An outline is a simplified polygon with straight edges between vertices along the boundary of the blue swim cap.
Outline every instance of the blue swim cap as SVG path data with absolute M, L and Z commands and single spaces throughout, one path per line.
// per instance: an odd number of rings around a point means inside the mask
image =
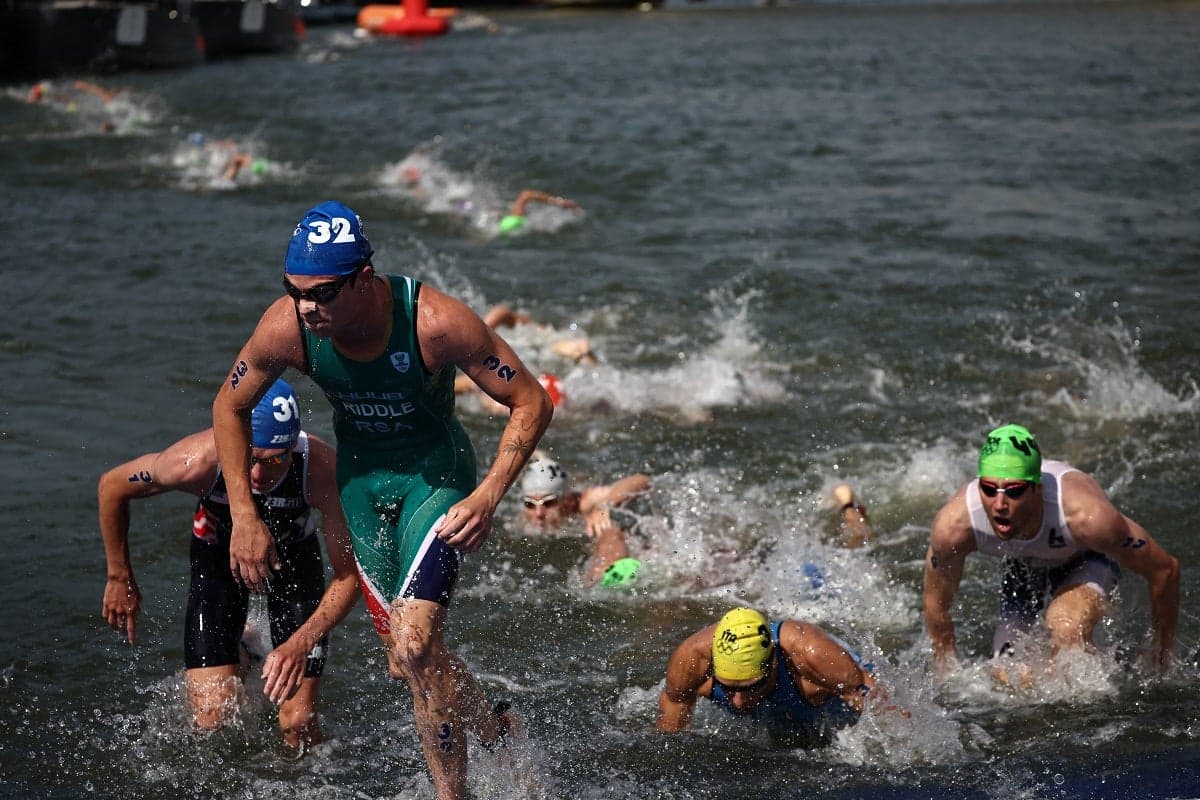
M 307 211 L 294 230 L 286 252 L 284 270 L 286 274 L 319 276 L 330 275 L 340 276 L 351 273 L 368 263 L 373 255 L 373 250 L 363 231 L 361 218 L 351 209 L 338 201 L 326 201 Z
M 277 379 L 253 410 L 251 419 L 252 435 L 252 447 L 264 449 L 289 449 L 296 443 L 301 427 L 299 408 L 292 387 L 281 379 Z

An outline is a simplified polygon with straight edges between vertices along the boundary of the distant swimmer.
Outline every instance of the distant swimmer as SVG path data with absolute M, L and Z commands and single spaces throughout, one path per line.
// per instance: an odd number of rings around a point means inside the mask
M 726 613 L 716 624 L 706 626 L 685 639 L 668 658 L 664 688 L 659 695 L 657 729 L 668 734 L 683 731 L 690 725 L 697 699 L 703 696 L 727 712 L 762 723 L 779 741 L 810 746 L 827 744 L 837 730 L 857 723 L 870 699 L 885 699 L 869 666 L 843 642 L 812 623 L 796 620 L 769 622 L 758 610 L 737 608 Z
M 977 477 L 961 487 L 934 518 L 924 570 L 924 621 L 931 643 L 935 674 L 940 677 L 953 670 L 957 661 L 955 630 L 949 611 L 963 574 L 966 557 L 976 551 L 1002 559 L 1004 571 L 1001 587 L 999 616 L 992 647 L 996 678 L 1011 683 L 1003 658 L 1012 654 L 1016 635 L 1032 628 L 1041 616 L 1049 632 L 1052 655 L 1073 648 L 1094 648 L 1093 631 L 1103 615 L 1122 566 L 1142 576 L 1147 584 L 1151 608 L 1151 640 L 1147 658 L 1154 668 L 1165 669 L 1172 663 L 1179 610 L 1180 569 L 1178 560 L 1165 551 L 1144 528 L 1117 510 L 1095 480 L 1064 462 L 1045 460 L 1033 433 L 1020 425 L 1006 425 L 989 432 L 979 454 Z
M 500 219 L 498 226 L 500 234 L 511 235 L 520 231 L 526 226 L 528 207 L 531 203 L 537 203 L 555 206 L 573 211 L 582 211 L 581 207 L 574 201 L 564 197 L 551 195 L 545 192 L 532 189 L 524 189 L 517 197 L 511 205 L 506 215 Z
M 631 557 L 625 531 L 612 521 L 610 510 L 650 490 L 650 480 L 647 475 L 636 473 L 616 480 L 608 484 L 595 485 L 576 490 L 570 489 L 567 471 L 557 462 L 539 450 L 526 469 L 521 485 L 524 520 L 536 531 L 551 532 L 562 527 L 569 518 L 583 516 L 591 549 L 585 573 L 585 584 L 612 587 L 631 584 L 636 578 L 642 564 L 639 560 Z
M 556 339 L 550 343 L 551 353 L 576 364 L 588 366 L 598 364 L 599 360 L 585 337 L 573 336 Z M 529 315 L 502 304 L 492 305 L 482 318 L 491 329 L 537 324 Z M 507 408 L 481 393 L 467 374 L 459 374 L 455 379 L 454 390 L 456 395 L 475 394 L 484 413 L 495 415 L 507 413 Z M 564 405 L 567 399 L 566 390 L 560 378 L 553 373 L 543 372 L 538 375 L 538 380 L 547 391 L 555 407 Z
M 263 663 L 264 691 L 279 707 L 279 723 L 285 742 L 292 747 L 304 747 L 321 740 L 316 710 L 319 680 L 328 654 L 328 633 L 358 601 L 358 587 L 345 519 L 338 499 L 333 447 L 301 429 L 298 404 L 290 385 L 277 380 L 251 412 L 251 482 L 253 502 L 266 521 L 282 567 L 272 579 L 267 599 L 274 647 Z M 176 490 L 199 497 L 190 536 L 191 575 L 184 637 L 187 697 L 196 725 L 205 730 L 219 729 L 229 721 L 236 707 L 240 641 L 247 622 L 248 591 L 234 581 L 229 564 L 231 513 L 212 428 L 185 437 L 159 453 L 148 453 L 105 472 L 98 483 L 99 524 L 105 548 L 108 575 L 101 612 L 111 626 L 135 643 L 142 595 L 133 574 L 129 549 L 130 501 Z M 324 567 L 311 509 L 320 511 L 326 549 L 334 574 L 325 589 Z
M 83 80 L 76 80 L 69 83 L 63 82 L 40 81 L 34 84 L 25 95 L 26 102 L 49 107 L 61 111 L 76 114 L 88 125 L 95 124 L 102 133 L 129 133 L 147 120 L 148 109 L 141 107 L 132 100 L 129 89 L 110 89 L 95 83 Z
M 858 548 L 875 540 L 875 531 L 867 516 L 867 509 L 862 503 L 857 502 L 854 490 L 849 484 L 842 483 L 834 488 L 833 494 L 837 507 L 839 520 L 837 541 L 841 546 L 851 549 Z
M 497 506 L 521 472 L 553 416 L 552 401 L 510 346 L 463 302 L 411 277 L 376 273 L 373 249 L 357 213 L 342 203 L 329 199 L 307 210 L 293 228 L 282 261 L 282 295 L 269 306 L 237 356 L 212 408 L 216 438 L 234 520 L 230 556 L 235 577 L 254 588 L 265 583 L 277 558 L 251 498 L 246 415 L 272 383 L 288 366 L 303 372 L 321 387 L 332 407 L 338 450 L 337 479 L 368 611 L 386 649 L 388 675 L 403 682 L 411 695 L 413 723 L 438 800 L 467 798 L 468 730 L 487 748 L 500 743 L 519 721 L 509 708 L 491 705 L 465 662 L 451 650 L 445 639 L 450 605 L 465 554 L 478 550 L 490 535 Z M 490 466 L 479 471 L 471 439 L 454 412 L 452 386 L 456 369 L 465 372 L 490 396 L 510 408 Z M 380 772 L 394 773 L 394 765 L 380 766 Z M 396 736 L 396 727 L 388 723 L 386 735 Z
M 40 81 L 32 86 L 26 96 L 26 100 L 31 103 L 43 103 L 67 105 L 75 105 L 71 110 L 77 110 L 80 102 L 88 96 L 98 99 L 101 104 L 110 103 L 122 90 L 111 90 L 97 84 L 81 80 L 76 80 L 69 84 L 56 84 L 49 81 Z
M 214 189 L 232 189 L 242 185 L 258 182 L 272 170 L 271 162 L 254 154 L 252 147 L 231 139 L 213 139 L 198 131 L 188 133 L 185 142 L 175 151 L 174 165 L 182 170 L 185 183 L 193 188 Z

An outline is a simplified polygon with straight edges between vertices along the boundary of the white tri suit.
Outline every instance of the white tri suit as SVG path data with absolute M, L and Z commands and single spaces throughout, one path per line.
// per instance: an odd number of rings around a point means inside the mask
M 1031 629 L 1046 606 L 1048 598 L 1067 588 L 1089 585 L 1105 599 L 1112 590 L 1119 576 L 1119 567 L 1104 555 L 1084 548 L 1075 541 L 1063 511 L 1060 486 L 1063 475 L 1077 470 L 1064 462 L 1042 461 L 1042 484 L 1044 507 L 1042 524 L 1033 538 L 1004 540 L 994 533 L 980 497 L 977 478 L 968 487 L 965 497 L 978 553 L 1003 558 L 1004 569 L 997 625 L 993 640 L 993 657 L 1012 651 L 1014 634 Z

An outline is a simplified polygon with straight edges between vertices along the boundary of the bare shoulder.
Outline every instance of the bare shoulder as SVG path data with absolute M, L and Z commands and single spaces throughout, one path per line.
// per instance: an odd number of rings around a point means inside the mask
M 418 303 L 418 334 L 427 333 L 431 335 L 443 332 L 464 322 L 477 322 L 483 326 L 483 319 L 463 302 L 423 282 L 420 288 Z
M 303 348 L 300 329 L 301 324 L 296 314 L 294 302 L 286 296 L 281 296 L 265 310 L 247 346 L 249 354 L 268 363 L 284 364 L 299 369 L 304 369 Z
M 1060 499 L 1067 522 L 1076 538 L 1085 544 L 1096 545 L 1107 539 L 1120 539 L 1125 536 L 1127 527 L 1123 516 L 1112 503 L 1103 489 L 1091 476 L 1078 470 L 1064 474 L 1060 480 Z
M 968 482 L 960 487 L 935 515 L 931 531 L 931 545 L 939 547 L 956 547 L 971 538 L 972 527 L 966 501 L 966 493 L 972 482 Z
M 1065 509 L 1082 508 L 1097 505 L 1112 505 L 1105 491 L 1093 477 L 1079 470 L 1073 470 L 1062 475 L 1060 479 L 1060 497 Z
M 154 480 L 162 486 L 188 491 L 201 492 L 207 489 L 215 478 L 219 464 L 213 430 L 209 428 L 184 437 L 159 453 L 153 464 Z
M 435 370 L 446 362 L 459 363 L 476 351 L 486 348 L 490 338 L 491 331 L 480 317 L 463 302 L 423 283 L 418 301 L 416 327 L 419 343 L 429 368 Z
M 699 630 L 689 636 L 674 649 L 667 664 L 667 688 L 674 692 L 694 692 L 703 682 L 708 672 L 711 661 L 711 644 L 713 632 L 716 626 L 713 624 Z
M 336 451 L 333 446 L 315 434 L 305 431 L 309 444 L 310 459 L 313 463 L 315 468 L 321 468 L 330 469 L 334 468 L 336 460 Z
M 789 619 L 781 621 L 779 629 L 779 644 L 785 650 L 791 652 L 798 652 L 810 650 L 821 650 L 830 645 L 837 645 L 826 631 L 816 624 L 801 620 Z

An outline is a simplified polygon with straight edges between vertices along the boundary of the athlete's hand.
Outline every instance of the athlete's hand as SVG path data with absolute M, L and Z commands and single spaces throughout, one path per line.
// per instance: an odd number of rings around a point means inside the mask
M 467 553 L 477 550 L 484 542 L 491 531 L 495 507 L 485 499 L 477 497 L 473 494 L 451 507 L 433 529 L 434 533 L 449 546 Z
M 293 636 L 270 653 L 265 658 L 261 676 L 264 681 L 264 693 L 271 702 L 277 705 L 291 698 L 300 687 L 310 649 L 306 649 L 303 642 L 297 641 L 298 637 Z
M 235 522 L 231 533 L 230 552 L 230 568 L 234 579 L 254 592 L 262 593 L 268 590 L 272 570 L 277 571 L 281 568 L 281 563 L 269 531 L 261 519 L 256 518 L 252 524 L 239 525 Z
M 585 516 L 585 522 L 587 535 L 591 538 L 595 539 L 607 529 L 615 527 L 612 522 L 609 507 L 606 505 L 601 505 L 590 510 Z
M 102 604 L 102 615 L 113 629 L 126 635 L 127 641 L 132 645 L 136 640 L 137 618 L 141 603 L 141 594 L 135 580 L 131 576 L 127 578 L 107 578 Z

